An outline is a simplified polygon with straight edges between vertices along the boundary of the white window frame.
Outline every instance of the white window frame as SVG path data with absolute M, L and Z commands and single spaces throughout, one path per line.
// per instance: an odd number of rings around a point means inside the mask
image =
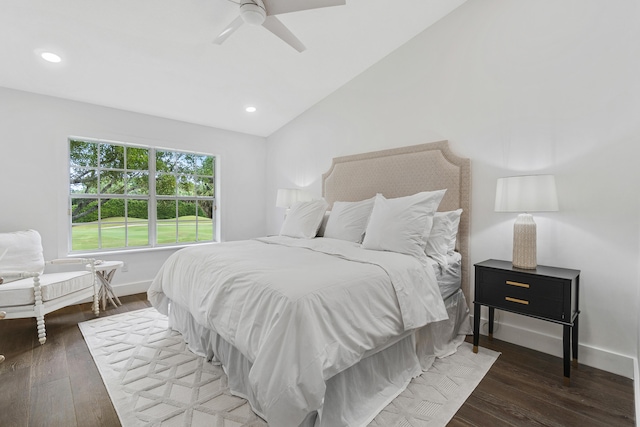
M 214 154 L 166 147 L 142 145 L 132 143 L 92 138 L 69 136 L 67 142 L 67 152 L 68 168 L 67 183 L 68 205 L 68 254 L 130 252 L 160 248 L 182 247 L 196 244 L 220 242 L 219 190 L 220 186 L 219 177 L 219 156 Z M 191 196 L 168 196 L 156 194 L 156 155 L 157 151 L 213 157 L 213 198 L 205 198 L 212 201 L 213 207 L 212 219 L 213 235 L 212 240 L 201 240 L 193 242 L 178 242 L 178 232 L 176 229 L 176 241 L 168 243 L 157 243 L 157 200 L 172 200 L 195 201 L 202 199 L 201 197 Z M 70 171 L 73 166 L 71 162 L 71 141 L 80 141 L 101 144 L 107 144 L 148 150 L 148 195 L 140 195 L 116 194 L 101 193 L 99 188 L 97 193 L 86 194 L 80 193 L 72 193 Z M 140 246 L 111 247 L 107 248 L 95 248 L 84 250 L 73 250 L 73 238 L 72 200 L 76 198 L 100 198 L 138 200 L 143 199 L 148 201 L 148 245 Z M 98 165 L 95 169 L 99 171 L 104 170 L 109 171 L 115 169 L 107 168 L 101 168 L 98 157 Z M 101 227 L 98 227 L 98 246 L 101 246 Z M 125 227 L 125 244 L 128 244 L 128 227 Z M 125 224 L 127 224 L 127 204 L 125 204 Z M 98 225 L 102 219 L 99 212 L 98 217 Z M 127 171 L 125 164 L 125 169 L 116 169 L 116 171 Z M 171 172 L 177 177 L 180 173 Z

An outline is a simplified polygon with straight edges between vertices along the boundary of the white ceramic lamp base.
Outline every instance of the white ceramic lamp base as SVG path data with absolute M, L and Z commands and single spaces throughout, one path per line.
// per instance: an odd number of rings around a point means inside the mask
M 512 263 L 514 267 L 525 269 L 535 269 L 537 266 L 536 229 L 536 225 L 531 214 L 519 214 L 514 225 L 513 244 L 513 259 Z

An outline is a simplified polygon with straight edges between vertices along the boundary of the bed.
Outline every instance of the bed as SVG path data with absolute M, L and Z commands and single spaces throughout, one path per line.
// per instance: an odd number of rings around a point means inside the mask
M 165 262 L 147 293 L 152 305 L 169 316 L 170 326 L 183 334 L 191 350 L 223 365 L 232 393 L 247 399 L 255 412 L 273 426 L 365 426 L 417 376 L 430 367 L 435 358 L 452 354 L 471 331 L 468 310 L 469 275 L 468 256 L 470 200 L 470 161 L 453 154 L 445 140 L 440 142 L 335 158 L 328 172 L 323 175 L 322 205 L 312 207 L 327 220 L 322 237 L 304 238 L 283 232 L 296 217 L 295 212 L 284 222 L 282 235 L 244 241 L 189 247 L 175 253 Z M 424 256 L 429 247 L 417 256 L 410 256 L 417 246 L 400 241 L 397 252 L 385 226 L 374 228 L 386 206 L 396 209 L 411 205 L 396 212 L 399 216 L 411 211 L 416 204 L 423 213 L 428 205 L 439 211 L 426 220 L 433 236 L 437 235 L 438 224 L 445 224 L 455 211 L 457 233 L 447 243 L 453 246 L 441 258 Z M 344 208 L 361 207 L 371 205 L 362 242 L 341 239 L 331 221 Z M 414 225 L 422 219 L 406 222 Z

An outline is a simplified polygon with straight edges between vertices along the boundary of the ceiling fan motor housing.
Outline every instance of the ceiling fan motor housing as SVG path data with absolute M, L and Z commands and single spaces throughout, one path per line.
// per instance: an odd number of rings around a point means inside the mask
M 266 10 L 261 0 L 243 0 L 240 5 L 240 15 L 245 23 L 252 25 L 262 25 L 266 18 Z

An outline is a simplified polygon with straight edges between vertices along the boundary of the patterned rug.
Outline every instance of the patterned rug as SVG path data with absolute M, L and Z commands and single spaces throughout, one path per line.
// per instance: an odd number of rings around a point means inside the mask
M 79 325 L 123 426 L 163 426 L 266 427 L 266 423 L 254 414 L 245 399 L 230 395 L 226 376 L 220 367 L 207 363 L 205 359 L 190 352 L 180 334 L 167 328 L 167 318 L 152 308 L 82 322 Z M 371 423 L 370 427 L 411 426 L 445 426 L 484 376 L 500 353 L 481 348 L 479 354 L 473 354 L 469 343 L 464 343 L 454 355 L 436 361 L 431 369 L 412 381 L 405 391 L 387 406 Z

